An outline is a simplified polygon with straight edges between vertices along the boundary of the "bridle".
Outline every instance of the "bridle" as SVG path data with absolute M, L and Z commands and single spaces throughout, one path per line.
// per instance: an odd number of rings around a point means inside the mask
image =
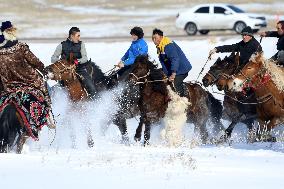
M 148 80 L 147 78 L 150 74 L 151 73 L 150 68 L 147 73 L 144 75 L 139 77 L 132 72 L 128 74 L 134 76 L 135 80 L 134 84 L 136 85 L 139 84 L 153 83 L 156 82 L 163 82 L 168 81 L 168 78 L 163 79 L 159 80 Z M 144 79 L 144 81 L 139 81 L 142 79 Z
M 72 74 L 73 79 L 75 78 L 77 73 L 76 74 L 75 68 L 76 70 L 76 66 L 75 64 L 73 65 L 67 66 L 63 64 L 64 63 L 60 61 L 59 63 L 58 61 L 59 65 L 61 65 L 62 68 L 59 68 L 59 66 L 55 64 L 52 66 L 55 66 L 57 68 L 58 72 L 56 72 L 60 75 L 59 76 L 61 80 L 61 74 L 62 74 L 67 71 L 67 72 Z

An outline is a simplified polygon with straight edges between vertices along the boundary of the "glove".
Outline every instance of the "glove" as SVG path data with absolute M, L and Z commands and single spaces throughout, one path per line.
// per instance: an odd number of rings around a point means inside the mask
M 75 65 L 77 66 L 79 63 L 77 59 L 75 59 L 74 62 Z
M 209 55 L 209 59 L 211 59 L 211 56 L 217 52 L 217 49 L 215 48 L 211 50 L 210 49 Z

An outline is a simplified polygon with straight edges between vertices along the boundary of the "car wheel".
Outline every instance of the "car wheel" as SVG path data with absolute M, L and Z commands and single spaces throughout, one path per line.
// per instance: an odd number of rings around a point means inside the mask
M 209 33 L 209 30 L 199 30 L 199 33 L 203 35 L 205 35 Z
M 197 32 L 197 28 L 196 24 L 192 23 L 187 23 L 186 27 L 185 28 L 186 33 L 189 35 L 195 35 Z
M 235 23 L 234 28 L 235 32 L 239 34 L 240 34 L 242 30 L 246 27 L 246 24 L 245 23 L 240 21 L 240 22 Z

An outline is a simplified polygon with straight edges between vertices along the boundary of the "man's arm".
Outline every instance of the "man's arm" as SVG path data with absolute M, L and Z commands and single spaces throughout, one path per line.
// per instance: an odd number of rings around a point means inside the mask
M 51 58 L 51 63 L 54 63 L 60 59 L 59 57 L 61 56 L 62 50 L 62 44 L 60 43 L 56 48 L 55 52 L 54 53 Z
M 238 43 L 230 45 L 225 45 L 216 47 L 217 53 L 219 52 L 223 53 L 224 52 L 235 52 L 239 51 L 239 44 L 241 43 Z
M 78 61 L 80 64 L 85 63 L 88 61 L 87 54 L 85 46 L 85 45 L 82 41 L 81 46 L 81 54 L 82 58 L 78 59 Z
M 177 50 L 173 44 L 169 44 L 169 45 L 165 47 L 165 52 L 167 56 L 168 60 L 169 59 L 171 63 L 171 71 L 172 73 L 176 73 L 179 67 L 179 63 L 180 59 L 178 55 Z
M 30 50 L 28 46 L 29 45 L 25 45 L 23 46 L 25 59 L 27 60 L 28 64 L 32 65 L 35 68 L 41 71 L 42 73 L 44 70 L 44 65 Z

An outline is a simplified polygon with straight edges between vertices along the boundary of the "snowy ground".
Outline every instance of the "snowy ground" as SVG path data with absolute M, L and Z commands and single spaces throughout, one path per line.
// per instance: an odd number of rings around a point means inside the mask
M 240 188 L 282 188 L 284 173 L 284 142 L 247 144 L 245 140 L 246 129 L 243 125 L 239 124 L 233 134 L 233 142 L 231 146 L 200 145 L 196 142 L 198 138 L 193 134 L 193 125 L 189 124 L 184 127 L 185 140 L 182 146 L 175 148 L 168 148 L 160 138 L 160 132 L 162 125 L 153 126 L 150 146 L 144 147 L 139 143 L 133 141 L 134 132 L 138 123 L 134 118 L 127 121 L 131 143 L 130 147 L 120 144 L 120 133 L 114 125 L 110 125 L 103 134 L 103 131 L 111 113 L 115 112 L 116 107 L 112 100 L 115 95 L 120 92 L 119 88 L 112 91 L 103 93 L 101 101 L 90 104 L 84 104 L 80 111 L 69 104 L 65 93 L 59 90 L 53 98 L 53 108 L 58 123 L 56 133 L 45 128 L 41 132 L 40 140 L 37 142 L 29 140 L 21 156 L 15 153 L 5 154 L 0 154 L 0 188 L 24 189 L 39 188 L 37 189 L 64 188 L 72 189 L 83 188 L 159 188 Z M 183 41 L 177 41 L 193 65 L 193 69 L 186 80 L 195 80 L 205 62 L 210 49 L 218 45 L 238 42 L 240 38 L 236 38 L 222 42 L 217 38 L 211 38 L 207 40 Z M 86 43 L 88 54 L 105 72 L 113 67 L 130 44 L 130 42 L 108 43 Z M 35 43 L 29 45 L 33 52 L 48 66 L 52 54 L 57 44 L 43 44 Z M 264 38 L 262 42 L 266 57 L 270 57 L 275 51 L 276 40 Z M 89 130 L 92 134 L 95 142 L 93 149 L 87 147 L 87 134 Z M 149 42 L 150 56 L 157 60 L 156 50 L 153 44 Z M 275 132 L 278 139 L 283 140 L 283 130 L 280 126 Z M 205 71 L 214 63 L 214 59 L 207 64 Z M 218 98 L 222 100 L 222 95 L 213 94 Z M 213 55 L 215 60 L 219 55 Z M 224 125 L 230 124 L 224 120 Z

